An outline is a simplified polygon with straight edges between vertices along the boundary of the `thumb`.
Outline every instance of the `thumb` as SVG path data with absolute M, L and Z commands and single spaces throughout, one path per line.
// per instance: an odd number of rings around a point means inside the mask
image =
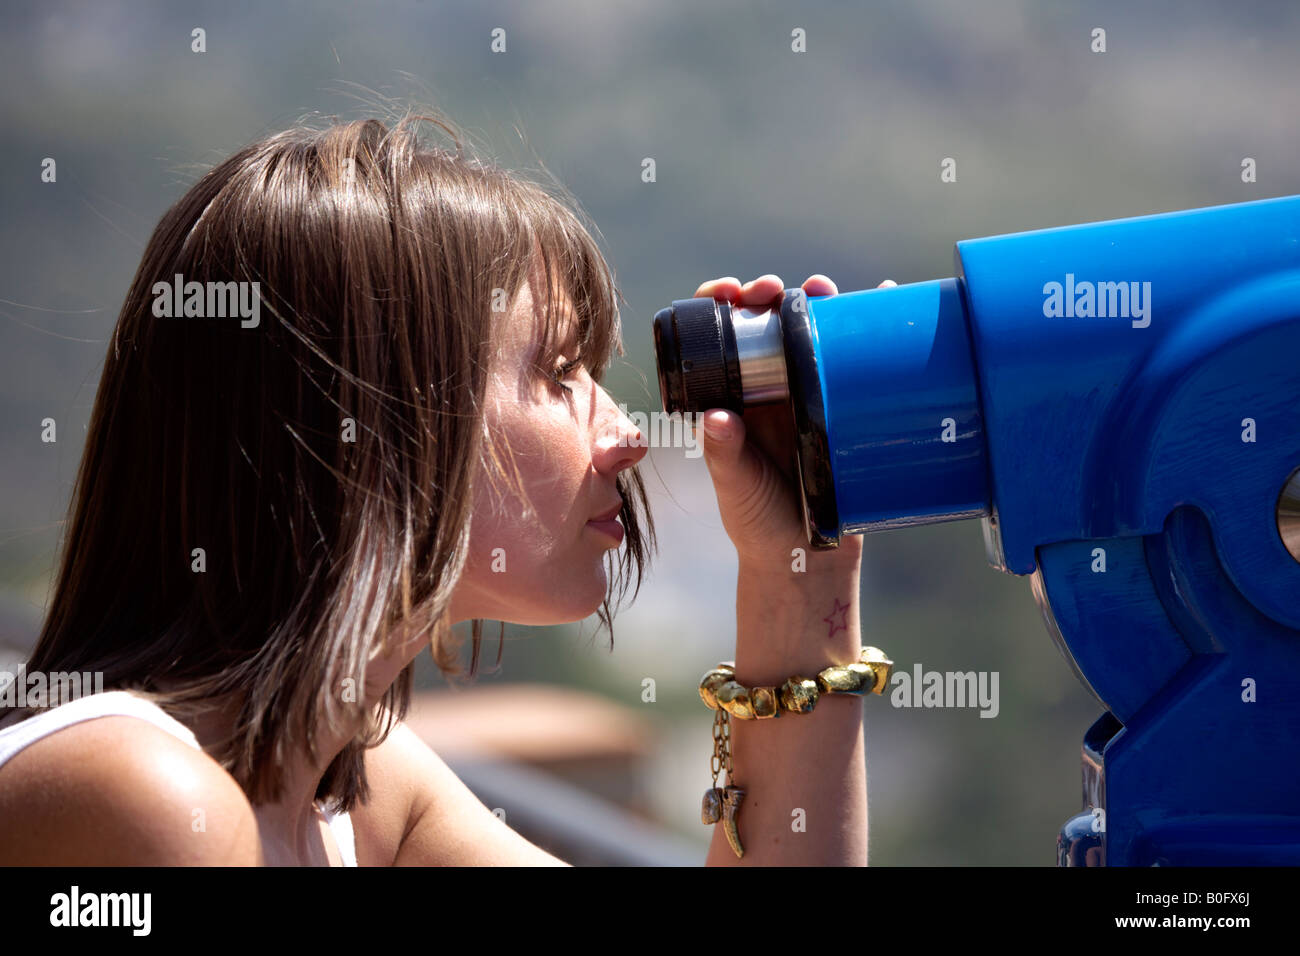
M 762 465 L 753 448 L 747 443 L 744 421 L 740 416 L 726 409 L 711 409 L 702 418 L 703 448 L 707 466 L 717 491 L 725 496 L 743 496 L 761 482 Z

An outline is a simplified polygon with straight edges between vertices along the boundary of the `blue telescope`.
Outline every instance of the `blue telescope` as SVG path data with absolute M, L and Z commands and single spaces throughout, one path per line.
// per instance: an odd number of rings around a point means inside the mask
M 809 546 L 834 549 L 841 534 L 979 517 L 991 566 L 1028 577 L 1048 631 L 1080 679 L 1106 710 L 1082 738 L 1083 806 L 1056 838 L 1060 865 L 1300 865 L 1300 195 L 1267 200 L 961 241 L 955 247 L 955 277 L 816 298 L 793 288 L 770 310 L 741 309 L 707 298 L 677 300 L 653 319 L 663 409 L 670 413 L 788 403 L 797 432 L 798 475 Z

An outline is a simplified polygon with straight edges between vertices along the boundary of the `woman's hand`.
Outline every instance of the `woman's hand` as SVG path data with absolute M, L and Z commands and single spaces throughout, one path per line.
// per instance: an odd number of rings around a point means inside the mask
M 791 574 L 797 547 L 804 550 L 807 571 L 856 564 L 861 558 L 861 538 L 857 535 L 843 535 L 836 551 L 812 552 L 804 531 L 798 480 L 795 421 L 787 403 L 746 409 L 743 418 L 725 409 L 712 409 L 704 414 L 702 445 L 719 504 L 723 525 L 738 551 L 741 566 L 751 572 L 769 572 L 781 578 Z M 767 274 L 742 285 L 734 276 L 703 282 L 694 297 L 710 297 L 747 308 L 779 307 L 785 286 L 779 276 Z M 801 287 L 809 297 L 839 294 L 832 280 L 819 274 L 809 277 Z M 880 287 L 896 284 L 887 279 Z

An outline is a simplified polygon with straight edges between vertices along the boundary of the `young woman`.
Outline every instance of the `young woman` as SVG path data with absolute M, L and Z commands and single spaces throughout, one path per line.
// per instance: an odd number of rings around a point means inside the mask
M 615 349 L 622 355 L 614 277 L 577 214 L 543 187 L 467 156 L 455 129 L 456 152 L 419 142 L 415 117 L 388 127 L 375 120 L 278 133 L 243 149 L 203 177 L 159 222 L 113 332 L 77 481 L 55 591 L 26 673 L 102 672 L 105 691 L 52 707 L 30 706 L 0 721 L 0 865 L 195 864 L 345 865 L 562 863 L 507 828 L 405 725 L 414 658 L 430 644 L 443 672 L 458 676 L 453 624 L 472 621 L 474 676 L 484 618 L 538 626 L 612 615 L 634 572 L 639 583 L 655 538 L 638 472 L 644 441 L 599 383 Z M 836 553 L 809 553 L 806 573 L 791 571 L 791 550 L 804 544 L 797 499 L 779 462 L 790 460 L 787 422 L 715 410 L 707 418 L 703 446 L 727 531 L 739 551 L 737 678 L 755 685 L 857 659 L 860 538 L 847 537 Z M 731 745 L 735 772 L 749 790 L 742 813 L 747 853 L 739 860 L 718 832 L 708 864 L 865 863 L 866 787 L 860 700 L 848 696 L 791 721 L 736 721 Z M 770 274 L 743 286 L 731 277 L 702 284 L 695 294 L 758 306 L 780 296 L 783 282 Z M 803 284 L 810 295 L 835 294 L 831 281 L 817 275 Z

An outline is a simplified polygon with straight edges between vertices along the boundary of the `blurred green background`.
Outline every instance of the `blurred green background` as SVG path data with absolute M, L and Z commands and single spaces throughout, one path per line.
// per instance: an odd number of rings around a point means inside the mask
M 627 301 L 623 317 L 627 353 L 605 382 L 617 400 L 644 412 L 658 407 L 649 323 L 654 312 L 714 276 L 778 273 L 789 287 L 820 271 L 846 291 L 953 275 L 953 243 L 959 239 L 1297 193 L 1300 8 L 1292 4 L 971 2 L 788 3 L 376 2 L 8 2 L 0 16 L 0 87 L 5 147 L 0 153 L 0 628 L 0 642 L 21 653 L 39 620 L 108 335 L 153 224 L 206 165 L 309 112 L 356 119 L 377 103 L 432 103 L 474 134 L 504 166 L 528 170 L 543 162 L 592 216 Z M 1079 740 L 1099 710 L 1048 637 L 1026 581 L 988 568 L 977 521 L 868 535 L 862 587 L 863 640 L 883 646 L 902 669 L 998 671 L 1001 711 L 892 709 L 886 697 L 865 704 L 873 864 L 1053 864 L 1056 829 L 1080 807 Z M 699 796 L 708 782 L 710 716 L 695 694 L 700 673 L 732 652 L 736 558 L 720 524 L 703 460 L 655 448 L 644 463 L 662 546 L 638 599 L 616 619 L 613 652 L 594 626 L 507 630 L 503 669 L 482 682 L 537 681 L 588 689 L 638 713 L 657 741 L 642 784 L 657 818 L 703 848 L 709 831 L 698 823 Z M 58 160 L 58 184 L 40 182 L 42 158 Z M 421 686 L 442 685 L 428 657 L 420 659 Z M 56 418 L 60 441 L 41 443 L 40 421 Z M 1242 158 L 1256 159 L 1258 182 L 1241 182 Z M 957 182 L 939 181 L 943 158 L 956 159 Z M 206 30 L 206 53 L 191 52 L 192 28 Z M 1095 27 L 1106 29 L 1106 53 L 1091 52 Z M 506 52 L 491 52 L 492 30 L 505 29 Z M 656 182 L 641 181 L 644 158 L 656 160 Z M 642 701 L 643 678 L 656 679 L 656 701 Z M 806 31 L 806 53 L 791 51 L 794 29 Z M 493 662 L 495 627 L 482 652 Z

